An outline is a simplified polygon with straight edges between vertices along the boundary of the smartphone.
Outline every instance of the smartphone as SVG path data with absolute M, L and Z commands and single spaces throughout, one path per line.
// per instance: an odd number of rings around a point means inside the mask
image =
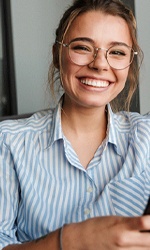
M 144 211 L 143 215 L 148 215 L 149 214 L 150 216 L 150 196 L 146 207 Z

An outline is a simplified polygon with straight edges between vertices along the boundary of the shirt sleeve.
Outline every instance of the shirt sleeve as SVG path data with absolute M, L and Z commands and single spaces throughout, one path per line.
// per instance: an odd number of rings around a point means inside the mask
M 14 162 L 13 161 L 13 157 L 11 154 L 9 147 L 4 141 L 4 137 L 2 133 L 0 131 L 0 250 L 4 247 L 10 244 L 21 243 L 19 242 L 18 242 L 16 234 L 17 230 L 16 220 L 17 216 L 19 200 L 19 185 L 15 170 Z

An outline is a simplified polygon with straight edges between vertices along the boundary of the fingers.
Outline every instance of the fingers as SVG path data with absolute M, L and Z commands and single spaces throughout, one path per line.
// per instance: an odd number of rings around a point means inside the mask
M 137 231 L 149 231 L 150 229 L 150 215 L 148 215 L 140 217 L 126 218 L 128 222 L 129 229 Z
M 143 217 L 125 218 L 124 218 L 121 224 L 121 230 L 118 230 L 117 233 L 118 233 L 115 240 L 115 243 L 119 248 L 124 249 L 128 248 L 128 249 L 132 248 L 137 250 L 138 249 L 150 249 L 150 233 L 147 231 L 150 230 L 150 216 L 141 216 Z
M 133 232 L 124 232 L 119 235 L 118 240 L 116 245 L 120 248 L 124 248 L 124 247 L 128 248 L 130 247 L 134 247 L 138 248 L 139 247 L 144 248 L 148 247 L 150 250 L 150 233 L 144 233 L 132 231 Z

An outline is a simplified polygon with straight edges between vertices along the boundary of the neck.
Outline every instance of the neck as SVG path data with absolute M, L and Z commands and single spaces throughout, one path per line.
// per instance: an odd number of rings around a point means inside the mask
M 80 162 L 83 167 L 86 168 L 94 156 L 95 153 L 98 148 L 102 143 L 106 136 L 107 122 L 107 115 L 105 111 L 105 107 L 97 108 L 89 108 L 77 105 L 74 103 L 72 103 L 64 101 L 62 109 L 62 115 L 61 117 L 63 133 L 70 142 L 77 155 Z
M 100 131 L 104 134 L 106 134 L 107 124 L 107 115 L 105 107 L 95 108 L 87 108 L 75 105 L 71 105 L 70 103 L 67 103 L 64 101 L 62 109 L 62 123 L 63 131 L 65 132 L 69 131 L 69 129 L 77 135 L 80 135 L 80 133 L 84 134 L 91 133 L 89 134 Z

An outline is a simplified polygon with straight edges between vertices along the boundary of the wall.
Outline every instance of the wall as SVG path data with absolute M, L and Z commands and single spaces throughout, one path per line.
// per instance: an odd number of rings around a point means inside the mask
M 142 114 L 146 113 L 146 112 L 150 111 L 150 45 L 149 47 L 150 41 L 150 18 L 149 14 L 150 10 L 150 0 L 146 0 L 142 1 L 135 0 L 136 16 L 137 20 L 138 34 L 138 39 L 141 47 L 144 53 L 144 60 L 141 68 L 140 79 L 140 110 Z
M 49 107 L 49 96 L 46 92 L 47 84 L 47 75 L 48 69 L 51 59 L 51 46 L 54 40 L 54 33 L 58 23 L 59 19 L 63 12 L 65 7 L 71 1 L 67 0 L 11 0 L 12 17 L 13 39 L 14 48 L 15 66 L 16 77 L 18 104 L 18 114 L 32 112 L 45 108 Z
M 55 29 L 57 27 L 58 21 L 64 10 L 72 1 L 70 0 L 11 0 L 12 15 L 13 35 L 14 49 L 15 61 L 18 107 L 19 114 L 23 113 L 32 112 L 48 107 L 49 105 L 53 105 L 52 100 L 49 104 L 49 96 L 46 91 L 47 83 L 47 75 L 48 69 L 51 59 L 51 46 L 53 42 Z M 140 76 L 140 104 L 141 114 L 150 111 L 150 85 L 149 81 L 150 77 L 149 63 L 150 59 L 150 51 L 149 47 L 150 35 L 149 14 L 150 8 L 150 1 L 148 0 L 141 1 L 135 0 L 135 5 L 138 27 L 138 36 L 140 44 L 145 54 L 145 57 Z

